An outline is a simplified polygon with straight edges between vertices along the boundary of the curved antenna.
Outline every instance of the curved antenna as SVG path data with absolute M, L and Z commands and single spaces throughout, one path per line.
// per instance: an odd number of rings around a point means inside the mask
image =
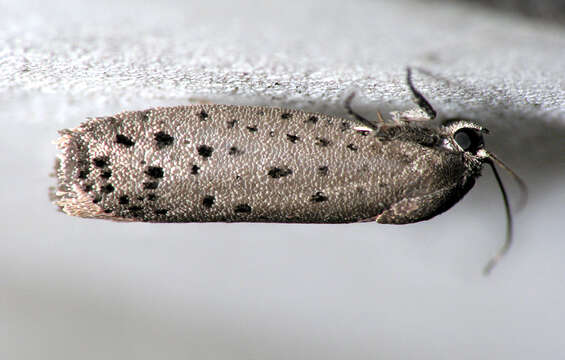
M 430 120 L 436 119 L 437 113 L 430 104 L 427 100 L 414 86 L 412 82 L 411 75 L 412 72 L 410 67 L 406 67 L 406 81 L 413 95 L 415 102 L 421 110 L 422 110 L 429 116 Z
M 506 238 L 504 243 L 497 253 L 493 258 L 489 260 L 483 271 L 484 276 L 489 275 L 492 270 L 498 263 L 501 259 L 509 250 L 512 244 L 513 240 L 513 222 L 508 197 L 500 177 L 496 168 L 493 161 L 495 159 L 493 156 L 492 160 L 488 157 L 485 162 L 486 162 L 490 165 L 492 169 L 502 194 L 503 199 L 507 218 L 506 234 Z
M 379 126 L 374 124 L 374 123 L 359 114 L 353 110 L 351 105 L 352 101 L 355 96 L 355 92 L 353 92 L 349 95 L 348 95 L 346 99 L 344 104 L 346 109 L 350 115 L 352 115 L 360 122 L 364 125 L 371 129 L 378 130 Z
M 519 186 L 521 193 L 521 198 L 516 207 L 516 211 L 521 211 L 525 206 L 527 202 L 528 196 L 528 191 L 527 186 L 523 180 L 512 170 L 503 162 L 499 159 L 492 153 L 488 152 L 488 157 L 492 159 L 498 165 L 510 174 Z

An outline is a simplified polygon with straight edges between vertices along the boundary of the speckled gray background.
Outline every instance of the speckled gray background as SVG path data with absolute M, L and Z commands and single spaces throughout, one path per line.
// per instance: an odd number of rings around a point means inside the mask
M 0 240 L 0 357 L 8 359 L 157 359 L 391 359 L 562 358 L 565 353 L 565 270 L 562 222 L 565 204 L 565 27 L 556 23 L 447 2 L 293 1 L 274 3 L 262 1 L 155 2 L 115 1 L 0 1 L 0 185 L 2 236 Z M 224 103 L 280 105 L 343 116 L 343 95 L 357 88 L 356 108 L 367 116 L 412 106 L 404 82 L 404 67 L 409 64 L 424 69 L 429 73 L 415 72 L 415 83 L 443 115 L 475 118 L 492 129 L 486 145 L 524 177 L 531 190 L 530 204 L 516 216 L 516 246 L 488 279 L 481 276 L 481 268 L 504 240 L 504 215 L 500 195 L 488 168 L 471 193 L 449 212 L 424 223 L 402 226 L 369 224 L 335 225 L 216 224 L 124 224 L 74 218 L 58 213 L 47 197 L 58 129 L 76 126 L 86 118 L 161 105 L 185 104 L 198 97 Z M 504 177 L 513 200 L 518 198 L 515 183 Z

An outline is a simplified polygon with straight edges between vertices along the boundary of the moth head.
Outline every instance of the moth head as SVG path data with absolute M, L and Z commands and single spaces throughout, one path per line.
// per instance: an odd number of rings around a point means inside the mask
M 488 129 L 470 121 L 457 119 L 453 119 L 443 122 L 443 128 L 447 136 L 444 141 L 443 146 L 454 151 L 460 151 L 465 153 L 480 161 L 484 161 L 491 156 L 485 149 L 483 135 L 489 133 Z
M 502 195 L 505 207 L 507 218 L 507 230 L 506 241 L 496 255 L 485 266 L 484 273 L 488 274 L 500 260 L 508 251 L 512 242 L 512 217 L 508 197 L 500 177 L 496 169 L 495 164 L 507 171 L 516 181 L 520 187 L 523 195 L 522 208 L 525 203 L 527 196 L 527 188 L 523 180 L 512 170 L 492 153 L 485 149 L 483 135 L 490 132 L 485 128 L 470 121 L 458 119 L 452 119 L 444 122 L 442 127 L 446 136 L 443 142 L 443 146 L 449 150 L 462 152 L 476 164 L 480 164 L 485 163 L 491 166 Z
M 522 191 L 524 205 L 527 197 L 527 189 L 525 184 L 521 178 L 492 153 L 486 150 L 484 145 L 483 134 L 489 134 L 487 129 L 473 122 L 462 119 L 448 119 L 442 123 L 441 130 L 444 136 L 441 146 L 448 150 L 461 153 L 463 154 L 466 164 L 473 169 L 473 172 L 478 175 L 483 163 L 490 165 L 492 169 L 502 194 L 504 202 L 507 218 L 507 224 L 506 241 L 495 256 L 485 266 L 484 273 L 488 274 L 499 261 L 508 251 L 512 242 L 512 219 L 508 197 L 495 166 L 495 163 L 505 170 L 516 180 Z M 413 85 L 411 79 L 411 69 L 407 67 L 406 81 L 419 108 L 428 115 L 429 119 L 435 119 L 437 113 L 421 93 Z

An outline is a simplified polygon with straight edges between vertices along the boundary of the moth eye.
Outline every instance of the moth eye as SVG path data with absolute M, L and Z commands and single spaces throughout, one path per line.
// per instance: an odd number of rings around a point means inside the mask
M 454 138 L 458 145 L 465 151 L 467 151 L 471 146 L 471 139 L 467 133 L 463 131 L 457 131 L 459 132 L 455 133 Z
M 482 136 L 474 129 L 464 128 L 455 132 L 453 136 L 456 143 L 465 151 L 470 152 L 474 154 L 483 145 L 483 141 Z

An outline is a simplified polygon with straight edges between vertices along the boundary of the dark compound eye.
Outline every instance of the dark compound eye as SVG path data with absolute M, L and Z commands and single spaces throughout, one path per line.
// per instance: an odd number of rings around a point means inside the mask
M 483 146 L 483 139 L 481 134 L 477 130 L 468 128 L 464 128 L 455 132 L 453 136 L 457 144 L 465 151 L 471 152 L 471 153 L 475 154 L 477 150 Z
M 470 148 L 472 143 L 470 137 L 468 133 L 464 131 L 459 131 L 455 133 L 454 138 L 457 143 L 462 149 L 466 151 Z

